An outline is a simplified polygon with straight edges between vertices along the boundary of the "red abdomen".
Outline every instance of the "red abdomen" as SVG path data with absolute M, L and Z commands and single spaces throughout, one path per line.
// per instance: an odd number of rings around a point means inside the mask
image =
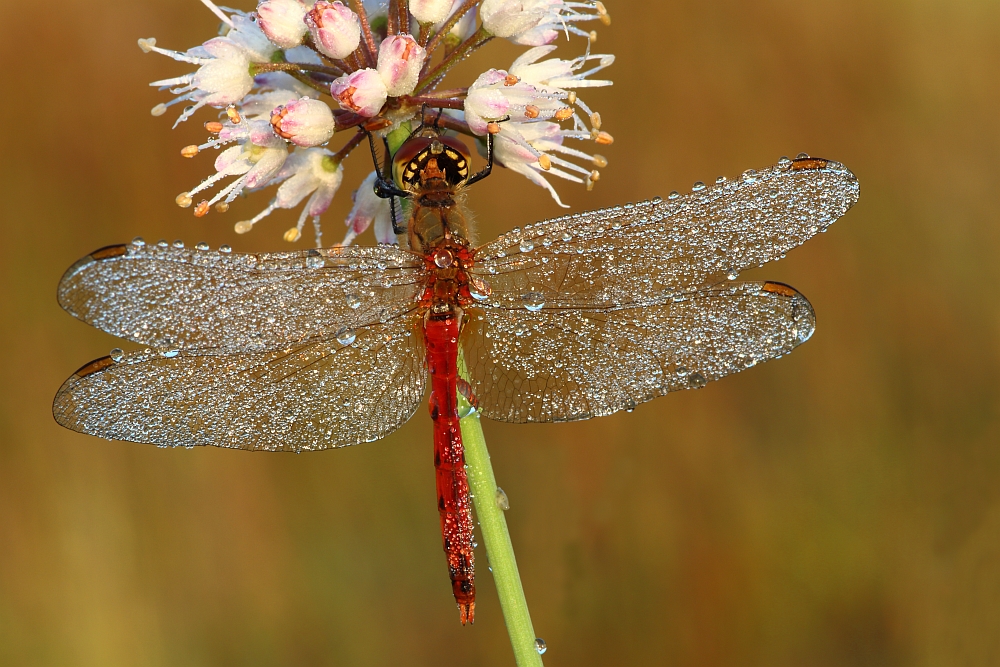
M 436 318 L 432 316 L 425 322 L 425 340 L 427 365 L 431 380 L 429 407 L 434 426 L 434 451 L 436 474 L 436 485 L 444 548 L 447 556 L 450 577 L 463 624 L 474 621 L 475 592 L 474 577 L 473 528 L 469 492 L 459 420 L 457 397 L 458 376 L 457 361 L 460 327 L 458 319 L 453 316 Z

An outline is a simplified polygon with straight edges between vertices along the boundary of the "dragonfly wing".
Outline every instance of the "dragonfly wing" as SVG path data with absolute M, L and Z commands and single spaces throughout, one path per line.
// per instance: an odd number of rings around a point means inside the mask
M 149 346 L 183 349 L 226 346 L 230 349 L 272 349 L 296 341 L 334 336 L 342 329 L 355 329 L 369 322 L 386 321 L 412 308 L 423 282 L 423 264 L 418 255 L 390 246 L 337 248 L 285 253 L 257 254 L 234 254 L 162 245 L 133 244 L 106 247 L 78 261 L 64 275 L 58 289 L 59 302 L 66 311 L 104 331 Z
M 666 295 L 733 278 L 735 273 L 783 257 L 785 253 L 828 227 L 858 200 L 859 188 L 855 176 L 840 163 L 814 158 L 793 160 L 682 196 L 571 215 L 517 229 L 478 249 L 474 274 L 492 288 L 492 300 L 504 306 L 517 306 L 526 296 L 554 307 L 611 307 L 657 303 Z
M 492 419 L 511 422 L 569 421 L 611 414 L 676 390 L 703 387 L 706 383 L 787 353 L 810 337 L 814 329 L 814 312 L 805 297 L 787 285 L 771 282 L 722 283 L 680 296 L 658 305 L 601 310 L 545 308 L 534 312 L 524 309 L 486 308 L 471 312 L 463 341 L 464 360 L 482 413 Z
M 111 439 L 171 446 L 212 445 L 237 449 L 302 451 L 345 446 L 380 439 L 407 421 L 422 400 L 425 385 L 424 352 L 417 311 L 387 323 L 357 329 L 354 340 L 320 340 L 279 349 L 233 354 L 223 349 L 181 350 L 174 357 L 151 351 L 129 353 L 117 363 L 107 356 L 83 367 L 63 384 L 54 400 L 53 413 L 59 424 L 76 431 Z

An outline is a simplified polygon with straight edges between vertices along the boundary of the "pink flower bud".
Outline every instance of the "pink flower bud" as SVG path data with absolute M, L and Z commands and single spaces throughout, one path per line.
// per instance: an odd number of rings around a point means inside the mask
M 345 58 L 357 49 L 360 42 L 361 28 L 357 15 L 338 1 L 330 2 L 319 0 L 305 16 L 305 22 L 311 32 L 316 47 L 329 58 L 340 59 Z
M 424 24 L 436 24 L 442 21 L 450 15 L 453 2 L 453 0 L 410 0 L 409 5 L 410 12 L 419 23 Z
M 326 103 L 306 97 L 273 109 L 270 120 L 271 125 L 276 135 L 302 147 L 312 147 L 326 143 L 332 137 L 335 130 L 335 121 L 332 111 Z
M 406 95 L 413 91 L 416 85 L 421 68 L 426 58 L 426 52 L 410 34 L 401 34 L 387 37 L 381 44 L 379 48 L 377 69 L 385 84 L 389 96 L 395 96 Z
M 257 9 L 258 23 L 261 29 L 270 41 L 282 49 L 288 49 L 296 47 L 303 43 L 303 39 L 308 30 L 303 20 L 309 8 L 299 0 L 265 0 L 259 4 Z
M 387 88 L 377 70 L 366 68 L 340 77 L 331 84 L 331 94 L 339 103 L 341 107 L 367 117 L 372 117 L 378 114 L 385 103 L 388 95 Z

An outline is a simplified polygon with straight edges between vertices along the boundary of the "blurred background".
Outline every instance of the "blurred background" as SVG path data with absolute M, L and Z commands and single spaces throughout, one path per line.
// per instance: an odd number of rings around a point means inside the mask
M 994 2 L 819 0 L 607 2 L 614 24 L 600 29 L 595 51 L 615 53 L 614 87 L 584 92 L 616 140 L 597 190 L 557 183 L 575 210 L 647 198 L 804 152 L 844 161 L 861 180 L 861 203 L 832 229 L 754 276 L 789 282 L 810 297 L 819 318 L 815 337 L 792 355 L 706 387 L 646 404 L 629 414 L 565 425 L 485 425 L 498 480 L 511 499 L 508 519 L 536 630 L 547 642 L 546 665 L 795 666 L 1000 665 L 1000 289 L 997 254 L 1000 249 L 1000 5 Z M 297 456 L 213 450 L 172 451 L 87 437 L 58 428 L 50 414 L 51 397 L 68 374 L 119 343 L 63 313 L 54 300 L 57 280 L 73 261 L 100 246 L 142 237 L 231 243 L 239 252 L 288 249 L 281 237 L 298 213 L 279 213 L 238 238 L 231 225 L 266 206 L 266 193 L 240 201 L 229 214 L 196 219 L 172 201 L 211 171 L 211 158 L 181 159 L 180 147 L 204 140 L 207 113 L 171 132 L 174 113 L 153 119 L 147 110 L 167 98 L 146 83 L 192 69 L 137 49 L 136 38 L 155 36 L 163 47 L 184 49 L 211 37 L 218 22 L 195 0 L 67 0 L 49 9 L 10 2 L 0 24 L 6 116 L 0 172 L 0 392 L 0 664 L 22 666 L 513 665 L 512 655 L 483 553 L 475 626 L 461 628 L 448 582 L 435 509 L 430 424 L 425 410 L 385 441 L 337 451 Z M 502 169 L 470 194 L 484 240 L 519 224 L 561 214 L 543 190 Z M 347 162 L 347 182 L 324 221 L 329 241 L 340 239 L 352 190 L 370 168 L 359 152 Z M 507 67 L 520 49 L 492 43 L 452 79 L 465 82 L 488 66 Z M 556 54 L 575 55 L 583 45 L 576 40 Z

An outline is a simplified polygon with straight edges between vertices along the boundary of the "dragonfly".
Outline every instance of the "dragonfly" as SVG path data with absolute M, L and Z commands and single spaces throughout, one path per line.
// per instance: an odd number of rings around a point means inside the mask
M 691 192 L 559 217 L 515 228 L 489 243 L 474 245 L 464 188 L 490 173 L 493 151 L 489 134 L 486 168 L 472 175 L 470 153 L 463 143 L 431 127 L 415 133 L 385 162 L 375 192 L 393 200 L 393 223 L 409 244 L 337 247 L 293 252 L 240 254 L 228 248 L 136 241 L 99 249 L 69 267 L 58 287 L 59 304 L 70 314 L 97 328 L 140 345 L 134 352 L 115 351 L 80 368 L 59 389 L 52 408 L 57 422 L 72 430 L 105 438 L 169 447 L 210 445 L 237 449 L 299 452 L 348 446 L 382 439 L 410 419 L 427 395 L 432 420 L 438 509 L 452 588 L 463 625 L 475 619 L 475 576 L 473 521 L 460 427 L 459 394 L 487 418 L 505 422 L 563 422 L 609 415 L 674 391 L 692 389 L 789 353 L 813 334 L 816 316 L 808 300 L 794 288 L 774 281 L 738 281 L 739 273 L 778 259 L 843 216 L 859 200 L 858 180 L 842 163 L 804 155 L 712 185 L 696 184 Z M 406 224 L 396 221 L 396 197 L 410 201 Z

